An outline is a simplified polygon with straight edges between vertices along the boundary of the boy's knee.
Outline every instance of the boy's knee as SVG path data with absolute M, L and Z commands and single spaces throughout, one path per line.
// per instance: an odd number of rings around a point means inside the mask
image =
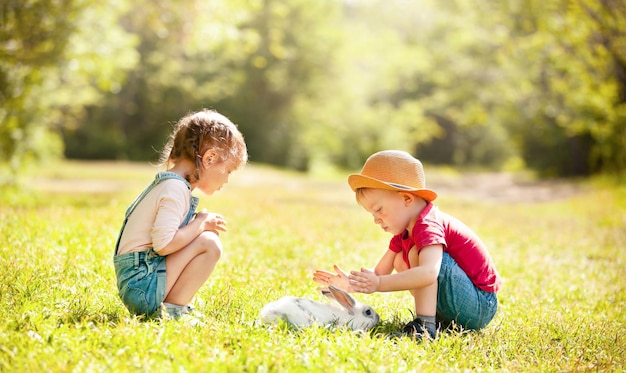
M 408 268 L 407 264 L 404 261 L 402 253 L 399 253 L 395 255 L 393 264 L 395 272 L 402 272 L 407 270 Z
M 217 259 L 221 258 L 222 250 L 222 245 L 221 241 L 216 233 L 211 231 L 204 231 L 200 236 L 202 247 L 206 253 L 208 253 L 212 258 Z
M 406 263 L 402 252 L 397 253 L 394 258 L 394 269 L 398 272 L 406 271 L 407 270 L 418 265 L 419 263 L 419 259 L 417 250 L 414 245 L 408 252 L 408 258 L 410 265 Z

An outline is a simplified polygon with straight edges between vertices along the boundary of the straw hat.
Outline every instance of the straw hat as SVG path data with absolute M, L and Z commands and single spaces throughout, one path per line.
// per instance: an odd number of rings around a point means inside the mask
M 371 188 L 409 192 L 427 201 L 432 201 L 437 198 L 437 194 L 433 191 L 425 188 L 425 177 L 422 163 L 407 152 L 395 150 L 387 150 L 375 153 L 368 158 L 359 174 L 353 174 L 348 176 L 348 182 L 353 191 L 355 191 L 360 188 Z

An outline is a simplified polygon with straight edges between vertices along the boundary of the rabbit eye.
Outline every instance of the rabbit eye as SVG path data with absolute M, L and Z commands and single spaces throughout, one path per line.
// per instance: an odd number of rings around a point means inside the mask
M 369 316 L 370 315 L 372 314 L 371 309 L 370 311 L 369 309 L 365 311 L 365 314 Z

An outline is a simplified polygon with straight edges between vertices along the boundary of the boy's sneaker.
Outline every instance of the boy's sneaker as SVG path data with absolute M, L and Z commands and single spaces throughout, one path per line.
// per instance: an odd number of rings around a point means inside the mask
M 416 317 L 414 320 L 408 323 L 400 330 L 392 334 L 393 337 L 407 336 L 413 339 L 417 340 L 432 339 L 436 339 L 438 335 L 438 330 L 427 327 L 422 319 Z

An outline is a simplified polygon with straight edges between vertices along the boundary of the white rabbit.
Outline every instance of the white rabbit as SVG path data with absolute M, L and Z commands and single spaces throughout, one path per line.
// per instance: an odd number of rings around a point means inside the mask
M 261 318 L 267 322 L 276 322 L 281 319 L 297 327 L 308 327 L 315 323 L 323 325 L 340 326 L 346 326 L 353 330 L 369 330 L 379 322 L 379 316 L 372 307 L 358 302 L 345 291 L 330 285 L 327 290 L 323 290 L 322 294 L 331 299 L 331 304 L 324 304 L 312 300 L 290 296 L 286 296 L 274 302 L 268 303 L 261 311 Z

